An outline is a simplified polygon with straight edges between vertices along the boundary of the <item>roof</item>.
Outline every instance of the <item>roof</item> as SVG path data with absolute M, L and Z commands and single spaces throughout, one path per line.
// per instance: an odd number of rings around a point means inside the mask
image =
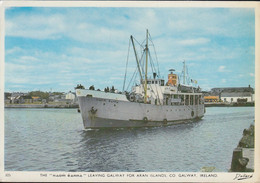
M 30 96 L 24 96 L 21 98 L 26 99 L 32 99 L 32 97 Z
M 211 91 L 215 91 L 220 92 L 218 91 L 223 92 L 249 92 L 253 93 L 254 91 L 254 89 L 250 87 L 229 87 L 225 88 L 212 88 Z
M 72 91 L 69 92 L 65 95 L 69 94 L 73 94 L 76 95 L 76 93 L 74 92 L 70 92 Z
M 38 99 L 41 98 L 37 96 L 33 96 L 32 99 Z
M 221 97 L 251 97 L 252 95 L 252 93 L 250 92 L 222 92 L 221 95 Z
M 12 97 L 24 96 L 26 94 L 22 93 L 12 93 L 11 96 Z

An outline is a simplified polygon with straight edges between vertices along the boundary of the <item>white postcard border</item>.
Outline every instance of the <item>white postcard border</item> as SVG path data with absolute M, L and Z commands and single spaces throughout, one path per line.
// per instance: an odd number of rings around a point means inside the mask
M 260 131 L 259 122 L 259 113 L 257 113 L 257 109 L 259 109 L 259 93 L 260 82 L 259 77 L 260 63 L 259 65 L 260 58 L 259 54 L 260 46 L 260 38 L 258 33 L 260 32 L 260 2 L 222 2 L 208 2 L 188 1 L 190 2 L 180 1 L 167 2 L 159 1 L 116 1 L 112 2 L 106 1 L 77 1 L 73 2 L 67 1 L 2 1 L 0 4 L 0 42 L 1 53 L 0 60 L 0 104 L 0 145 L 1 149 L 0 158 L 0 181 L 14 182 L 12 181 L 31 182 L 37 181 L 46 182 L 126 182 L 195 182 L 239 182 L 238 178 L 242 182 L 260 182 L 259 167 L 260 169 L 260 157 L 256 155 L 260 155 L 259 142 L 260 135 L 258 132 Z M 192 7 L 190 8 L 201 7 L 207 8 L 211 7 L 244 8 L 255 8 L 255 87 L 256 100 L 255 105 L 255 172 L 249 173 L 203 172 L 48 172 L 8 171 L 4 171 L 4 70 L 4 34 L 5 8 L 14 7 L 24 7 L 22 6 L 43 7 Z M 140 174 L 140 178 L 136 176 Z M 162 175 L 158 177 L 154 175 Z M 143 173 L 144 177 L 141 176 Z

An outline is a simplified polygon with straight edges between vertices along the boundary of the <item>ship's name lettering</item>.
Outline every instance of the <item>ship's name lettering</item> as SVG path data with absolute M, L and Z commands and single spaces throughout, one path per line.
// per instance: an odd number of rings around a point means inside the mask
M 68 177 L 83 177 L 82 174 L 68 174 Z
M 105 99 L 95 99 L 98 101 L 105 101 Z
M 52 174 L 53 177 L 66 177 L 66 174 Z

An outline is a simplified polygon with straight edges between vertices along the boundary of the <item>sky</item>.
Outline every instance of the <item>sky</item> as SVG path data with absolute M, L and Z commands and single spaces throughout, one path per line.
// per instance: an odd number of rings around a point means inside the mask
M 119 8 L 105 7 L 80 7 L 76 8 L 66 7 L 14 7 L 5 9 L 5 92 L 25 92 L 38 90 L 45 91 L 59 91 L 66 92 L 73 91 L 76 84 L 81 84 L 87 88 L 92 85 L 102 90 L 108 86 L 112 86 L 121 91 L 123 87 L 127 59 L 129 63 L 127 79 L 131 78 L 131 73 L 135 70 L 136 64 L 133 50 L 131 46 L 128 59 L 129 40 L 131 34 L 139 42 L 144 41 L 148 29 L 154 43 L 157 55 L 161 76 L 166 80 L 170 69 L 175 69 L 177 74 L 181 73 L 184 59 L 188 68 L 189 77 L 198 82 L 198 86 L 206 91 L 216 87 L 255 87 L 255 18 L 254 9 L 250 8 L 131 8 L 123 7 Z

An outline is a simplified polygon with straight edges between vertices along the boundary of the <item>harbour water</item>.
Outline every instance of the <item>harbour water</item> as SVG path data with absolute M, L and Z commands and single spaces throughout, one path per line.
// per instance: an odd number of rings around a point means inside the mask
M 164 127 L 125 129 L 91 130 L 84 130 L 80 113 L 75 109 L 30 109 L 26 108 L 16 109 L 5 109 L 5 170 L 10 171 L 59 171 L 96 172 L 134 172 L 138 171 L 153 172 L 199 172 L 203 166 L 214 167 L 216 172 L 227 172 L 230 168 L 233 150 L 237 145 L 242 136 L 243 129 L 248 128 L 250 124 L 254 124 L 254 107 L 209 107 L 201 120 L 190 123 Z

